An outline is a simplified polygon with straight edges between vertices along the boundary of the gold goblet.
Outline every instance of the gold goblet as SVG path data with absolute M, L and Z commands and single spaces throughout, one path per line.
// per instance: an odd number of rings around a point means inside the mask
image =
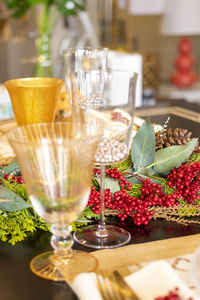
M 51 245 L 54 250 L 41 254 L 32 260 L 31 265 L 31 270 L 40 277 L 52 280 L 62 281 L 63 277 L 59 271 L 62 268 L 66 280 L 72 280 L 77 273 L 93 271 L 97 266 L 97 262 L 95 258 L 88 253 L 83 252 L 73 253 L 72 249 L 73 241 L 71 234 L 71 228 L 70 224 L 77 219 L 87 204 L 91 184 L 95 150 L 99 140 L 98 132 L 98 128 L 94 126 L 81 124 L 78 131 L 74 123 L 61 123 L 34 124 L 18 127 L 7 133 L 8 139 L 16 154 L 27 188 L 30 199 L 34 209 L 44 220 L 51 224 Z
M 57 103 L 63 83 L 62 79 L 52 78 L 23 78 L 6 81 L 5 84 L 11 99 L 13 109 L 16 121 L 19 126 L 35 123 L 43 123 L 52 122 L 54 119 L 56 108 Z

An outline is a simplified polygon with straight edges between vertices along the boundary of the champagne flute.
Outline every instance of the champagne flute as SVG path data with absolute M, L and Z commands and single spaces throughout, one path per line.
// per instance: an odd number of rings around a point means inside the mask
M 39 78 L 35 77 L 33 78 L 21 78 L 17 79 L 9 80 L 4 83 L 7 89 L 10 96 L 15 117 L 16 121 L 19 126 L 24 125 L 35 123 L 44 123 L 53 121 L 55 115 L 57 102 L 62 88 L 64 83 L 63 80 L 55 78 Z
M 132 133 L 134 121 L 135 99 L 135 94 L 137 78 L 137 74 L 129 71 L 105 70 L 94 70 L 87 72 L 81 70 L 71 74 L 70 85 L 71 83 L 73 94 L 73 101 L 82 111 L 82 117 L 86 124 L 98 124 L 103 130 L 102 140 L 95 155 L 95 162 L 100 165 L 100 224 L 88 226 L 76 232 L 74 235 L 75 240 L 82 245 L 97 249 L 119 247 L 129 242 L 130 236 L 129 232 L 117 226 L 110 225 L 106 225 L 104 219 L 104 203 L 105 181 L 105 169 L 106 165 L 111 165 L 125 160 L 128 156 L 132 141 Z M 78 118 L 73 121 L 78 121 Z
M 52 123 L 34 124 L 18 127 L 7 133 L 8 139 L 15 152 L 24 180 L 26 184 L 29 196 L 34 209 L 45 221 L 51 224 L 51 245 L 54 250 L 40 254 L 32 260 L 30 265 L 32 272 L 43 278 L 59 281 L 63 281 L 63 277 L 59 271 L 60 266 L 64 269 L 65 275 L 65 279 L 71 281 L 78 273 L 92 271 L 97 267 L 97 261 L 93 256 L 84 252 L 74 253 L 72 249 L 73 242 L 71 234 L 71 223 L 75 221 L 84 209 L 87 203 L 90 190 L 94 160 L 94 155 L 99 138 L 99 130 L 96 126 L 85 125 L 79 126 L 79 132 L 70 122 L 66 123 Z

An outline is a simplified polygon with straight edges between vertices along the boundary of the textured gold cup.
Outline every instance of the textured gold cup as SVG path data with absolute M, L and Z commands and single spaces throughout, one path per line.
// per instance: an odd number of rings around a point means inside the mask
M 16 121 L 19 126 L 24 125 L 35 123 L 46 123 L 51 122 L 54 120 L 56 109 L 58 99 L 64 82 L 60 79 L 54 78 L 36 78 L 23 78 L 6 81 L 5 84 L 11 99 L 13 109 Z

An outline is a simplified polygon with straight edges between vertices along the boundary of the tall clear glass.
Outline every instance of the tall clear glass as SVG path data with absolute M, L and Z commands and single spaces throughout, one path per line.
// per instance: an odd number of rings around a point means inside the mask
M 87 203 L 91 185 L 94 160 L 94 155 L 99 138 L 99 130 L 95 125 L 93 126 L 80 124 L 78 132 L 72 123 L 45 123 L 43 124 L 35 124 L 19 127 L 12 130 L 7 134 L 8 139 L 16 154 L 33 208 L 44 220 L 51 224 L 51 245 L 54 250 L 40 254 L 32 260 L 30 266 L 32 271 L 37 275 L 43 278 L 60 281 L 64 279 L 58 269 L 61 265 L 65 273 L 65 279 L 71 281 L 78 273 L 92 271 L 97 267 L 97 261 L 93 256 L 84 252 L 74 253 L 72 250 L 73 240 L 71 234 L 71 223 L 75 221 L 84 209 Z
M 134 121 L 135 99 L 136 86 L 137 78 L 137 74 L 129 71 L 103 70 L 81 71 L 73 73 L 69 76 L 71 81 L 73 94 L 73 102 L 79 107 L 81 119 L 87 124 L 97 124 L 103 129 L 102 140 L 95 155 L 95 161 L 100 167 L 101 174 L 99 179 L 100 183 L 100 221 L 98 225 L 94 225 L 88 226 L 76 232 L 74 235 L 75 240 L 82 245 L 97 249 L 104 248 L 112 248 L 121 246 L 127 243 L 130 239 L 130 234 L 125 230 L 116 226 L 106 225 L 104 219 L 104 203 L 105 181 L 105 171 L 106 165 L 111 165 L 125 160 L 129 154 L 132 141 L 132 133 Z M 73 119 L 78 121 L 78 118 Z M 77 115 L 73 117 L 79 117 Z
M 84 47 L 86 48 L 78 49 L 68 49 L 63 51 L 64 54 L 66 71 L 68 73 L 73 73 L 81 70 L 89 72 L 87 71 L 102 69 L 106 69 L 107 61 L 108 48 L 101 47 L 97 48 L 91 47 Z
M 19 126 L 35 123 L 41 123 L 52 122 L 55 116 L 57 103 L 64 83 L 63 80 L 55 78 L 46 78 L 34 77 L 32 78 L 21 78 L 17 79 L 9 80 L 4 83 L 7 89 L 10 96 L 15 117 L 16 121 Z
M 72 109 L 70 118 L 74 119 L 78 119 L 82 118 L 82 113 L 79 109 L 79 105 L 73 101 L 74 97 L 73 94 L 76 90 L 74 92 L 75 85 L 74 78 L 75 74 L 80 71 L 89 73 L 92 71 L 106 69 L 107 64 L 107 60 L 108 48 L 101 47 L 97 48 L 91 47 L 87 47 L 82 49 L 68 49 L 63 51 L 64 56 L 65 68 L 66 71 L 65 76 L 65 82 L 66 88 L 67 98 L 70 103 Z

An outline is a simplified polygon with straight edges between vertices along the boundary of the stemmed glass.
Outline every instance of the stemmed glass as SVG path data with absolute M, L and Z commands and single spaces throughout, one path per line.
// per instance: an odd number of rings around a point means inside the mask
M 73 243 L 70 224 L 76 220 L 84 209 L 87 203 L 90 190 L 94 160 L 94 155 L 99 138 L 99 128 L 95 126 L 80 124 L 78 132 L 73 123 L 68 122 L 64 123 L 51 123 L 35 124 L 18 127 L 7 133 L 8 139 L 16 154 L 27 188 L 32 205 L 38 215 L 51 224 L 51 245 L 54 250 L 39 255 L 31 261 L 31 270 L 37 275 L 44 278 L 52 280 L 64 280 L 58 269 L 62 266 L 65 273 L 65 279 L 72 280 L 76 274 L 85 271 L 93 271 L 97 265 L 96 259 L 91 255 L 84 252 L 74 253 L 71 248 Z
M 17 124 L 20 126 L 34 123 L 51 122 L 54 120 L 56 109 L 57 102 L 60 95 L 60 92 L 64 84 L 63 80 L 55 78 L 39 78 L 35 77 L 33 78 L 21 78 L 17 79 L 9 80 L 4 83 L 7 89 L 10 96 L 15 117 Z
M 101 70 L 84 71 L 80 70 L 71 74 L 70 84 L 73 92 L 72 97 L 73 101 L 82 111 L 82 118 L 86 124 L 98 124 L 103 130 L 102 140 L 95 155 L 95 160 L 96 164 L 100 165 L 100 220 L 99 224 L 85 227 L 81 230 L 77 231 L 74 235 L 75 240 L 82 245 L 97 249 L 104 248 L 112 248 L 124 245 L 130 240 L 130 234 L 125 230 L 117 226 L 110 225 L 106 225 L 104 219 L 104 203 L 105 181 L 105 169 L 106 165 L 111 165 L 125 160 L 128 156 L 132 140 L 132 133 L 134 120 L 135 98 L 135 94 L 137 74 L 129 71 Z

